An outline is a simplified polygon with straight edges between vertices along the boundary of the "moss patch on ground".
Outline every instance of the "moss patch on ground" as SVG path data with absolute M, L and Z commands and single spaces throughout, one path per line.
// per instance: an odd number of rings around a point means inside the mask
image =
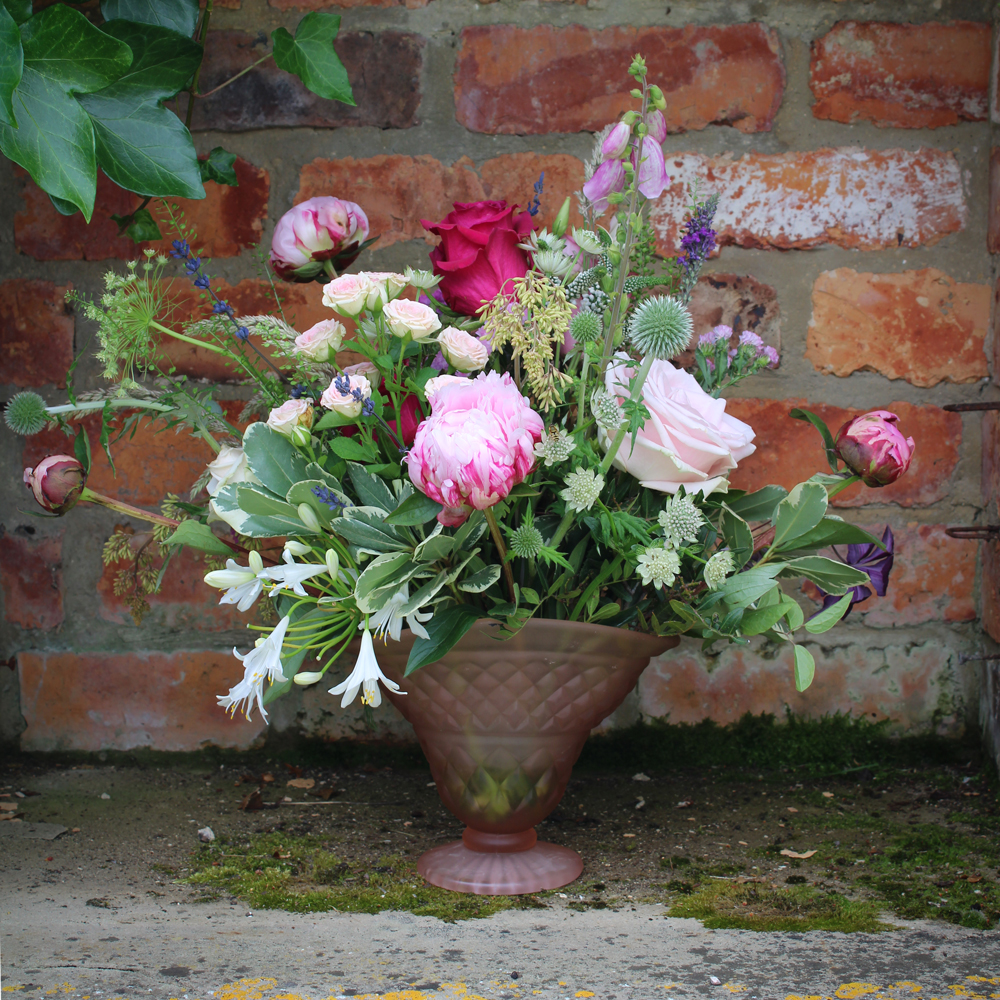
M 182 881 L 203 890 L 222 889 L 253 908 L 306 912 L 340 911 L 374 914 L 384 910 L 406 910 L 417 915 L 433 916 L 447 922 L 485 917 L 510 908 L 530 908 L 539 905 L 532 897 L 482 896 L 453 892 L 427 884 L 416 872 L 413 865 L 398 855 L 381 856 L 375 864 L 351 864 L 328 850 L 321 837 L 297 836 L 282 833 L 256 835 L 239 843 L 221 839 L 203 848 L 191 861 L 192 873 Z M 196 895 L 192 902 L 219 895 Z

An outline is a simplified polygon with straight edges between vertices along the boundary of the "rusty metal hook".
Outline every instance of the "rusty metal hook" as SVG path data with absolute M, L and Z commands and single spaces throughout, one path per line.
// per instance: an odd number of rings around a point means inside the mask
M 995 540 L 1000 538 L 1000 526 L 966 526 L 950 527 L 945 529 L 945 533 L 952 538 L 961 539 Z

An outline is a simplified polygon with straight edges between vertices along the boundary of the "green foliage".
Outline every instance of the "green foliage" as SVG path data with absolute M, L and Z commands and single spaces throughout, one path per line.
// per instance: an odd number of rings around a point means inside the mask
M 306 14 L 298 24 L 294 39 L 285 28 L 277 28 L 272 35 L 275 63 L 281 68 L 299 77 L 308 89 L 322 97 L 351 105 L 355 104 L 345 69 L 333 48 L 333 41 L 338 33 L 341 19 L 339 15 L 314 11 Z
M 168 546 L 183 545 L 216 555 L 231 557 L 235 554 L 233 549 L 220 540 L 211 530 L 208 525 L 193 519 L 188 519 L 183 521 L 163 543 Z
M 461 604 L 436 614 L 427 627 L 430 639 L 417 639 L 413 646 L 406 666 L 405 675 L 409 675 L 421 667 L 440 659 L 475 623 L 480 616 L 473 606 Z
M 22 76 L 24 60 L 20 34 L 16 22 L 6 8 L 0 5 L 0 51 L 4 52 L 4 57 L 0 62 L 0 124 L 17 127 L 13 104 L 13 94 Z
M 228 152 L 222 147 L 215 147 L 204 160 L 199 160 L 199 167 L 202 181 L 210 181 L 229 186 L 238 186 L 238 180 L 234 166 L 237 157 L 235 153 Z
M 119 19 L 166 28 L 180 35 L 189 37 L 193 34 L 198 20 L 199 8 L 198 0 L 101 0 L 101 11 L 105 20 L 110 22 Z

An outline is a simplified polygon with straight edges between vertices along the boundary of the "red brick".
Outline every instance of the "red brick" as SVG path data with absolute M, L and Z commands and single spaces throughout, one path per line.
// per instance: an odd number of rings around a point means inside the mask
M 848 123 L 863 119 L 885 127 L 930 128 L 986 119 L 990 54 L 990 24 L 967 21 L 916 24 L 846 21 L 837 23 L 830 32 L 813 42 L 810 85 L 815 98 L 814 117 Z
M 504 155 L 485 161 L 479 169 L 485 197 L 494 200 L 506 200 L 508 204 L 526 206 L 533 196 L 533 186 L 544 172 L 544 187 L 540 202 L 540 209 L 534 220 L 536 227 L 549 227 L 567 197 L 582 188 L 585 179 L 583 163 L 578 158 L 564 154 L 515 153 Z M 572 197 L 569 227 L 582 226 L 583 220 L 576 208 L 576 199 Z
M 38 387 L 46 385 L 65 386 L 66 372 L 73 359 L 74 337 L 74 322 L 71 309 L 65 301 L 65 294 L 73 285 L 57 285 L 49 281 L 29 279 L 13 279 L 0 282 L 0 382 L 21 387 Z
M 781 351 L 780 310 L 776 290 L 771 286 L 757 280 L 751 276 L 714 272 L 701 275 L 692 293 L 690 305 L 696 335 L 702 335 L 718 325 L 730 326 L 736 334 L 749 331 L 761 337 L 765 344 Z
M 360 160 L 349 157 L 337 160 L 316 159 L 302 168 L 295 204 L 316 196 L 330 195 L 354 201 L 361 205 L 369 219 L 371 235 L 380 237 L 373 249 L 382 250 L 396 242 L 430 237 L 419 220 L 438 221 L 451 210 L 453 202 L 468 202 L 485 199 L 485 191 L 471 161 L 463 156 L 449 168 L 431 156 L 381 155 Z
M 22 711 L 27 726 L 20 738 L 23 751 L 131 749 L 141 747 L 174 751 L 196 751 L 208 744 L 245 749 L 251 746 L 266 726 L 256 709 L 251 723 L 240 716 L 231 719 L 217 704 L 216 695 L 225 694 L 242 676 L 242 666 L 229 651 L 89 653 L 20 652 L 17 657 Z
M 756 432 L 756 452 L 742 462 L 729 478 L 733 488 L 754 490 L 773 482 L 788 489 L 819 471 L 829 472 L 820 436 L 809 423 L 789 418 L 788 412 L 795 407 L 806 408 L 820 416 L 835 434 L 847 419 L 866 411 L 809 402 L 803 399 L 768 400 L 735 398 L 728 401 L 727 412 L 751 425 Z M 876 489 L 857 484 L 837 495 L 832 502 L 834 506 L 856 507 L 868 504 L 897 504 L 903 507 L 926 506 L 945 498 L 950 493 L 950 481 L 958 462 L 962 433 L 962 417 L 933 406 L 917 406 L 904 402 L 891 402 L 877 406 L 898 414 L 900 429 L 916 441 L 911 465 L 906 474 L 890 486 Z
M 5 620 L 26 629 L 52 630 L 64 622 L 62 567 L 62 552 L 63 530 L 51 535 L 42 536 L 26 533 L 23 526 L 0 537 L 0 587 L 3 591 Z M 27 526 L 27 532 L 34 532 L 34 528 Z
M 990 253 L 1000 253 L 1000 147 L 993 147 L 991 151 L 989 173 L 989 209 L 987 237 L 987 248 Z
M 946 236 L 965 228 L 967 213 L 959 165 L 953 153 L 935 148 L 874 150 L 846 147 L 777 154 L 749 153 L 736 160 L 729 154 L 713 157 L 691 152 L 667 156 L 667 171 L 674 182 L 651 207 L 650 216 L 663 254 L 676 255 L 680 229 L 687 213 L 691 185 L 698 181 L 703 195 L 718 193 L 721 198 L 716 220 L 720 243 L 750 248 L 806 249 L 827 244 L 866 250 L 933 245 Z
M 812 313 L 807 336 L 806 357 L 821 373 L 846 376 L 857 370 L 876 371 L 891 379 L 901 379 L 926 388 L 942 382 L 963 383 L 978 381 L 989 374 L 984 346 L 989 318 L 991 290 L 988 285 L 958 283 L 936 268 L 885 274 L 860 273 L 848 268 L 822 272 L 813 284 Z
M 981 428 L 981 442 L 982 462 L 981 487 L 983 507 L 987 509 L 987 517 L 994 521 L 1000 514 L 1000 415 L 995 411 L 987 411 L 983 413 Z
M 25 206 L 14 217 L 15 242 L 18 250 L 38 260 L 69 260 L 136 259 L 147 246 L 168 251 L 171 237 L 162 241 L 138 244 L 118 235 L 118 225 L 110 219 L 111 214 L 126 215 L 142 200 L 114 184 L 99 172 L 93 221 L 88 225 L 80 213 L 65 217 L 56 211 L 47 195 L 30 180 L 26 180 L 22 194 Z M 198 234 L 197 246 L 209 257 L 236 257 L 241 250 L 259 244 L 269 196 L 269 176 L 265 171 L 239 158 L 234 165 L 240 186 L 234 187 L 208 182 L 205 186 L 206 198 L 201 200 L 171 199 L 182 209 L 185 218 Z M 153 213 L 163 212 L 159 201 L 150 203 Z M 18 168 L 19 176 L 28 176 Z
M 675 132 L 704 129 L 711 124 L 728 124 L 746 133 L 770 130 L 784 91 L 785 75 L 777 32 L 759 23 L 704 26 L 590 29 L 581 25 L 517 27 L 510 24 L 463 28 L 454 81 L 456 112 L 459 123 L 476 132 L 511 134 L 598 131 L 636 103 L 628 94 L 633 84 L 626 71 L 635 52 L 642 52 L 647 60 L 650 81 L 660 85 L 666 97 L 668 130 Z
M 264 62 L 216 94 L 196 102 L 192 130 L 239 131 L 271 127 L 324 127 L 373 126 L 379 128 L 408 128 L 419 124 L 417 116 L 421 95 L 421 79 L 425 41 L 417 34 L 395 31 L 341 32 L 334 45 L 347 71 L 356 107 L 320 97 L 308 90 L 297 78 L 277 67 L 272 59 Z M 205 93 L 248 67 L 269 51 L 265 34 L 226 30 L 209 32 L 200 83 L 201 92 Z
M 938 723 L 939 731 L 960 732 L 964 720 L 956 715 L 940 719 L 937 714 L 955 693 L 950 650 L 934 641 L 878 648 L 867 644 L 847 644 L 833 632 L 824 637 L 831 647 L 820 647 L 807 638 L 816 662 L 815 681 L 804 693 L 795 692 L 790 645 L 783 643 L 776 656 L 762 654 L 757 647 L 721 646 L 719 655 L 710 661 L 690 641 L 654 660 L 639 680 L 640 711 L 648 718 L 668 718 L 671 723 L 696 723 L 709 718 L 721 724 L 735 722 L 746 713 L 758 714 L 766 712 L 783 718 L 786 708 L 800 716 L 821 717 L 838 711 L 874 720 L 890 719 L 906 728 Z

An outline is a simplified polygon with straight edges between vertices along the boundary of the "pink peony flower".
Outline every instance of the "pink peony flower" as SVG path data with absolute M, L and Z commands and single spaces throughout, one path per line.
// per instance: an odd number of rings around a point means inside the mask
M 444 525 L 458 525 L 465 521 L 473 509 L 487 509 L 501 500 L 532 471 L 535 463 L 534 446 L 542 437 L 544 426 L 541 416 L 533 411 L 508 374 L 491 373 L 447 383 L 431 396 L 432 416 L 420 425 L 407 459 L 410 478 L 419 490 L 445 507 L 437 518 Z
M 369 226 L 365 212 L 355 203 L 331 197 L 316 197 L 303 202 L 286 212 L 277 223 L 272 239 L 270 261 L 276 273 L 284 279 L 294 281 L 310 281 L 319 276 L 336 274 L 350 265 L 360 252 L 361 244 L 368 238 Z
M 603 215 L 608 207 L 608 196 L 613 193 L 617 193 L 624 190 L 626 178 L 624 168 L 620 160 L 610 159 L 601 164 L 590 179 L 583 184 L 583 194 L 593 205 L 597 216 Z
M 700 492 L 707 495 L 720 486 L 729 470 L 755 451 L 753 428 L 725 413 L 726 400 L 713 398 L 703 390 L 692 375 L 675 367 L 668 361 L 654 361 L 643 389 L 644 402 L 651 415 L 639 432 L 634 447 L 630 449 L 630 437 L 624 439 L 613 464 L 636 477 L 644 487 L 672 494 L 683 484 L 688 493 Z M 606 374 L 606 388 L 612 394 L 624 398 L 629 378 L 634 374 L 635 363 L 624 354 L 618 354 Z M 599 443 L 606 450 L 610 442 L 607 432 L 601 430 Z
M 854 418 L 843 425 L 838 432 L 836 439 L 836 454 L 868 487 L 881 487 L 892 483 L 905 473 L 910 465 L 915 444 L 913 438 L 905 438 L 895 425 L 899 416 L 888 411 L 876 410 Z
M 422 220 L 424 227 L 432 233 L 441 237 L 441 242 L 430 254 L 434 273 L 443 276 L 438 288 L 448 306 L 460 315 L 475 316 L 483 304 L 492 300 L 514 278 L 523 277 L 529 269 L 528 255 L 519 246 L 532 230 L 532 218 L 526 211 L 514 216 L 515 208 L 508 206 L 506 201 L 483 201 L 472 203 L 454 203 L 454 210 L 437 224 Z
M 75 457 L 64 455 L 47 456 L 36 468 L 24 468 L 23 481 L 32 492 L 37 502 L 46 510 L 59 515 L 63 514 L 76 505 L 85 486 L 86 476 L 82 465 Z

